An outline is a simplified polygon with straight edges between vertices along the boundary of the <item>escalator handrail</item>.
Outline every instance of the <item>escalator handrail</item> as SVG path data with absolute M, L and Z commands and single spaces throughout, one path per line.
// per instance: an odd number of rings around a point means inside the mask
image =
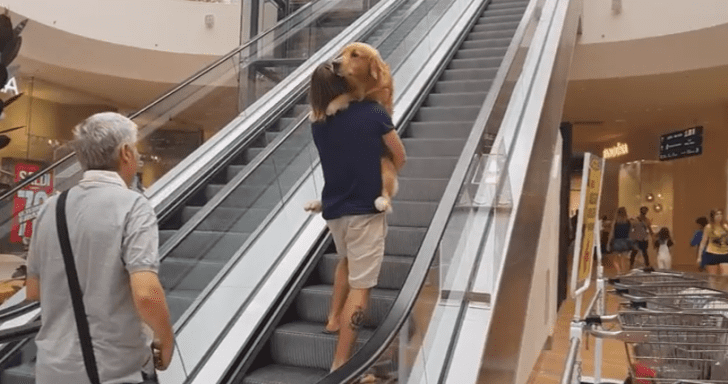
M 188 86 L 205 75 L 226 62 L 247 48 L 258 42 L 279 26 L 288 22 L 295 17 L 311 8 L 318 1 L 316 0 L 306 4 L 294 12 L 278 22 L 273 26 L 267 30 L 257 35 L 250 40 L 234 49 L 198 71 L 151 102 L 144 107 L 128 116 L 130 119 L 134 119 L 158 105 L 182 89 Z M 42 176 L 52 171 L 65 162 L 69 160 L 75 155 L 75 151 L 73 151 L 53 163 L 47 167 L 30 175 L 24 179 L 18 184 L 0 196 L 0 201 L 4 201 Z
M 354 354 L 350 360 L 337 370 L 324 377 L 316 384 L 336 384 L 351 381 L 363 374 L 389 346 L 404 324 L 414 305 L 428 274 L 429 269 L 437 254 L 437 249 L 445 230 L 451 213 L 455 207 L 461 187 L 465 182 L 471 161 L 476 155 L 488 121 L 494 108 L 497 97 L 506 80 L 506 76 L 514 62 L 519 46 L 513 42 L 522 40 L 526 33 L 526 23 L 522 20 L 527 20 L 537 15 L 535 1 L 531 0 L 517 29 L 485 101 L 446 188 L 405 282 L 385 319 L 363 346 Z M 452 45 L 451 50 L 440 65 L 440 71 L 444 71 L 447 63 L 453 56 L 481 14 L 492 1 L 486 0 L 472 17 L 470 21 L 459 37 L 457 43 Z M 407 113 L 405 121 L 410 121 L 429 92 L 422 92 L 420 98 Z M 432 89 L 440 75 L 432 76 L 426 89 Z
M 14 342 L 27 340 L 38 333 L 40 329 L 41 325 L 41 320 L 37 320 L 18 326 L 1 330 L 0 331 L 0 344 L 4 344 Z
M 0 310 L 0 323 L 3 323 L 7 321 L 12 320 L 18 317 L 28 313 L 39 308 L 40 303 L 36 301 L 33 302 L 25 301 Z M 2 339 L 0 337 L 0 343 L 3 343 Z

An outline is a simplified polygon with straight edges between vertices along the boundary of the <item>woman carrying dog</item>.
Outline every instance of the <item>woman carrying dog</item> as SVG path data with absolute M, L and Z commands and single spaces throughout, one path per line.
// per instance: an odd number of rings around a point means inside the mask
M 352 102 L 348 107 L 327 116 L 326 109 L 333 100 L 351 90 L 347 81 L 336 74 L 332 63 L 326 63 L 319 66 L 312 74 L 310 92 L 312 130 L 314 141 L 320 157 L 325 183 L 321 196 L 322 214 L 332 235 L 340 259 L 336 269 L 333 295 L 327 324 L 323 332 L 339 334 L 335 355 L 331 370 L 336 370 L 348 360 L 351 355 L 368 305 L 370 289 L 377 285 L 384 249 L 387 230 L 386 213 L 378 211 L 374 203 L 382 191 L 382 181 L 380 159 L 386 145 L 393 155 L 395 167 L 400 170 L 405 161 L 405 150 L 393 126 L 390 116 L 380 104 L 370 101 Z

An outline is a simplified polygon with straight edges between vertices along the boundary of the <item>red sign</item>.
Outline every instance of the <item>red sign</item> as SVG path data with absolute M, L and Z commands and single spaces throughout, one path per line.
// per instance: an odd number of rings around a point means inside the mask
M 32 234 L 33 224 L 43 204 L 53 192 L 53 178 L 52 173 L 47 173 L 36 180 L 24 188 L 18 191 L 14 199 L 13 218 L 13 223 L 10 238 L 10 243 L 20 243 L 29 244 L 30 238 Z M 26 163 L 15 163 L 15 182 L 17 183 L 41 169 L 41 165 Z

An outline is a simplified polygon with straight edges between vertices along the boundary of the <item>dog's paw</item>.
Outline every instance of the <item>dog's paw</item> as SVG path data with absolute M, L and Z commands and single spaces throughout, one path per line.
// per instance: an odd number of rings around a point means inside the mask
M 377 210 L 381 211 L 379 212 L 384 212 L 391 213 L 392 211 L 391 201 L 385 197 L 381 196 L 376 199 L 374 203 Z
M 304 205 L 304 210 L 311 213 L 318 213 L 322 211 L 322 204 L 320 200 L 313 200 L 306 202 Z

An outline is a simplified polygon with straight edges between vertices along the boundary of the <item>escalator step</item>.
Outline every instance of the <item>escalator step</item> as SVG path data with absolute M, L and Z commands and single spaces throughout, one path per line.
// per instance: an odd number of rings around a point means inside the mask
M 302 289 L 295 301 L 298 316 L 301 321 L 311 322 L 325 324 L 327 320 L 332 293 L 333 289 L 333 285 L 311 285 Z M 370 290 L 370 299 L 364 322 L 364 327 L 374 328 L 381 322 L 389 311 L 398 293 L 398 290 L 375 288 Z M 407 276 L 403 275 L 402 280 Z
M 281 198 L 279 191 L 270 186 L 266 188 L 262 186 L 247 186 L 245 182 L 244 185 L 239 186 L 219 204 L 220 206 L 234 208 L 271 208 L 277 204 Z M 225 185 L 208 185 L 207 189 L 212 193 L 217 194 Z
M 435 84 L 434 91 L 436 93 L 456 93 L 479 92 L 487 91 L 491 85 L 492 81 L 440 81 Z
M 262 185 L 264 186 L 270 184 L 275 178 L 275 168 L 270 164 L 265 163 L 255 169 L 246 179 L 246 184 L 251 185 Z M 246 165 L 231 165 L 227 167 L 227 182 L 231 181 L 238 174 L 245 169 Z
M 469 59 L 458 59 L 452 60 L 449 64 L 447 68 L 450 69 L 476 69 L 483 68 L 498 67 L 502 61 L 502 57 L 493 57 L 489 58 Z
M 215 261 L 227 261 L 245 242 L 249 236 L 249 233 L 237 233 L 202 231 L 193 231 L 184 239 L 168 254 L 167 258 L 174 259 L 196 260 L 201 259 Z
M 274 332 L 270 342 L 272 361 L 277 364 L 320 369 L 330 369 L 338 336 L 334 334 L 323 334 L 324 324 L 296 321 L 279 326 Z M 360 330 L 356 346 L 357 351 L 371 336 L 374 330 L 364 328 Z
M 467 138 L 472 129 L 473 123 L 469 122 L 450 122 L 446 124 L 439 122 L 411 122 L 406 129 L 407 137 L 416 138 Z M 409 165 L 407 164 L 405 168 Z
M 461 46 L 462 49 L 474 49 L 497 48 L 506 48 L 510 45 L 512 38 L 506 38 L 504 39 L 497 39 L 477 40 L 465 41 Z
M 519 21 L 501 22 L 493 22 L 491 21 L 486 23 L 485 22 L 477 24 L 473 27 L 473 32 L 486 32 L 493 31 L 510 30 L 514 30 L 518 27 Z
M 184 312 L 200 294 L 202 290 L 183 290 L 173 290 L 166 293 L 166 299 L 172 324 L 179 319 Z
M 437 202 L 414 202 L 393 200 L 393 213 L 390 214 L 388 220 L 389 225 L 394 226 L 425 227 L 429 226 L 438 204 Z
M 296 117 L 300 117 L 302 114 L 307 113 L 309 112 L 310 108 L 308 104 L 296 104 L 293 109 L 292 111 L 292 115 Z
M 198 225 L 196 229 L 202 231 L 225 232 L 249 233 L 253 232 L 270 211 L 269 209 L 258 208 L 244 209 L 236 208 L 218 207 Z M 185 207 L 183 210 L 183 221 L 186 222 L 195 214 L 200 211 L 202 207 Z
M 525 7 L 529 2 L 529 0 L 493 0 L 487 9 L 500 9 L 510 7 Z
M 175 229 L 161 229 L 158 231 L 159 235 L 159 242 L 160 246 L 163 244 L 177 232 L 177 230 Z
M 408 154 L 414 157 L 431 156 L 457 156 L 461 153 L 465 143 L 465 139 L 430 139 L 406 138 L 401 140 L 405 145 L 406 150 Z
M 401 177 L 424 178 L 449 178 L 454 170 L 458 157 L 419 157 L 409 156 L 405 167 L 401 170 L 400 175 Z
M 480 106 L 439 107 L 429 106 L 427 107 L 421 107 L 415 115 L 414 120 L 419 121 L 455 122 L 461 122 L 466 121 L 471 122 L 475 120 L 480 110 Z
M 159 279 L 163 286 L 167 290 L 175 290 L 177 289 L 202 291 L 224 266 L 225 262 L 201 261 L 194 261 L 182 259 L 174 259 L 166 258 L 160 266 L 159 273 Z
M 445 71 L 439 80 L 447 81 L 458 80 L 492 80 L 496 75 L 498 68 L 493 66 L 492 68 L 474 69 L 450 69 Z
M 436 179 L 430 178 L 422 178 L 418 179 L 414 178 L 399 178 L 399 191 L 396 197 L 398 200 L 413 201 L 438 201 L 441 199 L 445 189 L 449 180 L 445 178 Z
M 489 39 L 508 38 L 510 42 L 515 32 L 515 29 L 506 29 L 502 30 L 485 32 L 473 32 L 468 35 L 466 39 L 466 42 L 472 41 L 476 41 Z
M 513 22 L 520 22 L 523 16 L 522 13 L 510 15 L 501 15 L 489 16 L 487 11 L 485 15 L 478 20 L 478 24 L 504 23 Z
M 487 92 L 474 92 L 470 93 L 461 93 L 439 94 L 430 94 L 426 100 L 426 106 L 437 107 L 473 106 L 481 108 L 482 104 L 486 97 Z M 447 129 L 443 129 L 444 132 L 448 132 L 449 124 Z M 467 70 L 456 70 L 459 71 L 469 71 Z
M 307 368 L 284 365 L 271 364 L 256 370 L 244 378 L 243 384 L 288 384 L 292 383 L 301 384 L 315 384 L 328 374 L 329 369 L 321 369 Z
M 522 16 L 524 12 L 526 7 L 522 6 L 523 7 L 513 7 L 497 9 L 489 8 L 485 11 L 484 16 L 492 17 L 497 16 L 507 16 L 518 15 Z
M 505 54 L 507 50 L 507 47 L 499 47 L 497 48 L 468 49 L 462 49 L 457 52 L 454 58 L 457 59 L 472 59 L 479 58 L 498 57 L 502 58 Z
M 390 289 L 400 289 L 402 286 L 414 260 L 412 256 L 397 256 L 385 255 L 383 260 L 377 288 Z M 317 268 L 321 282 L 325 284 L 333 285 L 335 269 L 338 262 L 338 256 L 334 253 L 329 253 L 324 255 Z M 416 245 L 419 247 L 419 243 Z

